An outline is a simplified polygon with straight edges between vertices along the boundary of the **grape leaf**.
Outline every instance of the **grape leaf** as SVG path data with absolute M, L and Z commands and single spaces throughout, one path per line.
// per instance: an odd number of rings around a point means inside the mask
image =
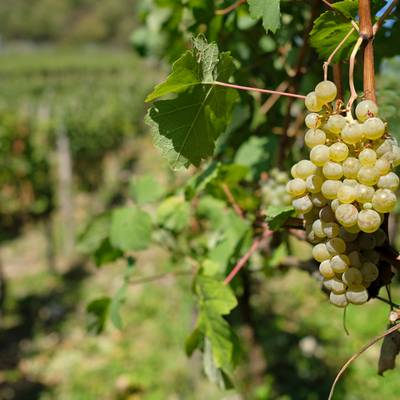
M 248 0 L 250 16 L 255 19 L 262 18 L 263 26 L 267 32 L 270 31 L 275 33 L 280 26 L 280 0 Z
M 192 164 L 199 167 L 201 161 L 213 154 L 216 140 L 225 129 L 230 119 L 234 102 L 238 96 L 235 90 L 212 84 L 217 80 L 227 81 L 232 74 L 234 66 L 232 57 L 227 53 L 220 53 L 215 43 L 208 44 L 201 35 L 194 42 L 193 49 L 185 53 L 174 65 L 172 72 L 165 82 L 157 86 L 146 100 L 151 101 L 163 96 L 173 94 L 177 95 L 172 99 L 156 101 L 150 109 L 146 117 L 146 122 L 151 128 L 155 144 L 174 169 L 186 167 Z
M 280 229 L 287 220 L 293 213 L 295 209 L 291 206 L 268 206 L 266 213 L 266 220 L 268 224 L 269 229 L 274 231 Z
M 86 308 L 87 316 L 87 328 L 88 332 L 95 334 L 101 333 L 104 329 L 108 314 L 111 302 L 111 299 L 108 297 L 101 297 L 103 298 L 96 299 L 89 303 Z
M 113 247 L 110 242 L 108 238 L 101 243 L 101 244 L 99 248 L 97 248 L 93 255 L 95 263 L 99 267 L 105 264 L 110 263 L 114 261 L 123 256 L 123 252 L 120 250 Z
M 94 252 L 99 248 L 100 248 L 104 240 L 107 239 L 109 232 L 109 228 L 111 219 L 111 215 L 107 212 L 99 215 L 92 219 L 90 223 L 83 232 L 78 239 L 78 250 L 86 254 L 90 254 Z
M 397 330 L 384 338 L 381 348 L 378 366 L 378 374 L 383 375 L 385 371 L 395 368 L 395 364 L 396 358 L 400 351 L 400 334 Z
M 184 198 L 180 196 L 173 196 L 167 198 L 162 202 L 157 210 L 156 220 L 159 225 L 165 228 L 174 232 L 180 232 L 188 225 L 190 216 L 190 207 L 189 203 L 185 202 Z
M 163 196 L 164 192 L 164 188 L 153 176 L 149 175 L 141 175 L 143 176 L 134 177 L 130 183 L 130 193 L 135 202 L 140 205 L 153 202 L 159 200 Z
M 341 2 L 335 3 L 331 5 L 339 11 L 334 10 L 328 11 L 320 15 L 320 17 L 315 20 L 313 29 L 310 34 L 310 43 L 317 51 L 321 58 L 326 59 L 330 56 L 337 46 L 352 28 L 351 19 L 356 16 L 358 8 L 358 1 L 346 0 Z M 337 62 L 341 60 L 348 59 L 356 41 L 358 38 L 358 34 L 355 30 L 343 45 L 338 51 L 334 57 L 333 62 Z
M 136 207 L 132 206 L 132 207 L 119 208 L 113 211 L 110 232 L 110 243 L 116 248 L 125 251 L 133 251 L 142 250 L 148 247 L 151 239 L 152 224 L 150 216 L 145 212 Z

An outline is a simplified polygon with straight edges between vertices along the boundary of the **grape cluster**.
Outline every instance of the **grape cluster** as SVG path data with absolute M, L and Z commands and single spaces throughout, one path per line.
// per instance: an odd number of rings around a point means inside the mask
M 298 214 L 304 218 L 307 238 L 314 246 L 312 253 L 314 259 L 320 263 L 319 270 L 324 279 L 324 287 L 330 291 L 330 302 L 339 307 L 345 307 L 349 304 L 364 304 L 368 299 L 367 287 L 379 277 L 378 265 L 380 257 L 375 248 L 381 246 L 387 239 L 385 232 L 381 228 L 385 214 L 393 210 L 396 204 L 395 192 L 399 185 L 399 178 L 392 169 L 400 164 L 400 150 L 395 141 L 386 132 L 386 125 L 378 116 L 378 107 L 373 101 L 365 100 L 359 102 L 355 110 L 357 120 L 353 119 L 351 111 L 344 116 L 339 102 L 331 103 L 336 99 L 337 91 L 335 84 L 329 81 L 323 81 L 316 86 L 315 90 L 306 96 L 305 105 L 310 112 L 304 120 L 308 129 L 304 138 L 306 146 L 311 149 L 309 160 L 302 160 L 292 167 L 291 172 L 294 179 L 288 182 L 286 189 L 292 197 L 292 204 Z
M 286 191 L 286 185 L 289 180 L 289 176 L 287 172 L 274 168 L 270 171 L 266 180 L 261 183 L 262 202 L 265 207 L 272 206 L 290 205 L 292 200 L 290 195 Z

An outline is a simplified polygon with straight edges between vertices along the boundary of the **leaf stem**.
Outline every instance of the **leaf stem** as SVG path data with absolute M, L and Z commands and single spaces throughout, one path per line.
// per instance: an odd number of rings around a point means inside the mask
M 363 41 L 363 37 L 359 37 L 354 47 L 350 58 L 349 69 L 349 80 L 350 90 L 351 96 L 347 104 L 347 112 L 351 112 L 352 105 L 357 98 L 358 96 L 354 83 L 354 75 L 355 59 Z
M 238 90 L 251 91 L 260 93 L 273 94 L 281 96 L 294 97 L 294 98 L 305 99 L 306 96 L 298 94 L 272 90 L 264 89 L 253 87 L 244 86 L 227 83 L 225 82 L 215 81 L 210 83 L 210 84 L 220 86 L 236 89 Z
M 228 200 L 232 206 L 237 215 L 241 218 L 244 218 L 244 213 L 243 211 L 236 201 L 230 189 L 226 183 L 222 183 L 221 185 L 224 192 Z
M 217 10 L 215 12 L 216 15 L 225 15 L 233 11 L 240 6 L 246 2 L 248 0 L 238 0 L 233 4 L 223 9 Z

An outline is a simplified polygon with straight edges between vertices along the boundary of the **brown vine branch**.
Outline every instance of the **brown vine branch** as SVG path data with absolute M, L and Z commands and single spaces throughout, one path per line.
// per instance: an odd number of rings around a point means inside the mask
M 250 91 L 261 93 L 271 94 L 280 96 L 284 96 L 302 99 L 305 99 L 306 96 L 298 94 L 281 91 L 279 91 L 264 89 L 253 87 L 244 86 L 227 83 L 225 82 L 215 81 L 210 84 L 220 86 L 231 88 L 239 90 Z
M 232 206 L 237 215 L 241 218 L 244 218 L 244 213 L 243 211 L 236 201 L 231 191 L 226 183 L 222 183 L 221 185 L 224 192 L 229 202 Z
M 329 395 L 328 400 L 332 400 L 335 388 L 340 378 L 352 362 L 356 359 L 373 345 L 377 342 L 383 338 L 400 329 L 400 324 L 397 324 L 386 331 L 382 334 L 374 338 L 356 353 L 345 363 L 336 376 L 331 388 Z
M 390 15 L 396 6 L 397 6 L 398 0 L 393 0 L 389 7 L 388 7 L 378 20 L 373 26 L 373 35 L 375 36 L 377 32 L 381 27 L 388 16 L 390 16 Z
M 236 9 L 246 2 L 248 0 L 238 0 L 233 4 L 223 9 L 217 10 L 215 12 L 216 15 L 225 15 Z

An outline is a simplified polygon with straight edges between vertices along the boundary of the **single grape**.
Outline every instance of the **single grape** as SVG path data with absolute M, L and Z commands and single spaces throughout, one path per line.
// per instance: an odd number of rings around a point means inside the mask
M 372 204 L 374 209 L 379 212 L 382 213 L 386 213 L 390 212 L 395 208 L 397 199 L 395 194 L 391 191 L 388 189 L 378 189 L 375 193 L 372 199 Z
M 341 225 L 345 227 L 349 227 L 355 225 L 357 222 L 358 212 L 357 208 L 354 205 L 350 204 L 340 204 L 336 210 L 335 215 L 337 220 Z
M 308 110 L 312 112 L 317 112 L 321 111 L 323 105 L 318 98 L 315 92 L 311 92 L 306 96 L 305 101 L 305 105 Z
M 336 198 L 331 201 L 330 206 L 333 212 L 335 213 L 337 209 L 341 203 L 340 202 L 337 198 Z
M 382 159 L 378 159 L 375 164 L 375 167 L 378 171 L 381 176 L 386 175 L 390 170 L 391 169 L 390 162 L 386 160 Z
M 324 197 L 321 193 L 313 193 L 311 196 L 311 200 L 314 206 L 320 208 L 328 204 L 329 200 Z
M 319 212 L 319 218 L 324 222 L 334 222 L 335 220 L 335 216 L 330 206 L 324 206 Z
M 380 176 L 378 170 L 374 167 L 361 167 L 359 171 L 358 170 L 357 178 L 359 182 L 365 185 L 371 186 L 375 185 L 378 181 Z
M 295 164 L 291 167 L 291 171 L 290 172 L 292 177 L 295 178 L 299 178 L 299 175 L 297 173 L 297 166 L 298 164 L 297 163 Z
M 329 149 L 330 153 L 330 159 L 333 161 L 337 162 L 341 162 L 345 160 L 348 156 L 349 152 L 349 150 L 347 145 L 341 142 L 336 142 L 331 145 Z
M 362 205 L 363 209 L 367 210 L 371 210 L 373 208 L 372 203 L 368 202 L 367 202 Z
M 340 201 L 340 202 L 348 204 L 354 202 L 356 198 L 357 194 L 357 189 L 354 187 L 344 184 L 342 184 L 337 193 L 337 197 Z
M 312 244 L 316 244 L 320 243 L 323 239 L 316 236 L 314 232 L 312 231 L 308 233 L 307 234 L 306 236 L 308 241 Z
M 338 224 L 334 222 L 323 222 L 322 224 L 322 228 L 325 235 L 329 238 L 334 238 L 338 236 L 339 234 L 340 229 Z
M 385 130 L 385 125 L 382 120 L 376 117 L 374 117 L 367 119 L 363 124 L 363 128 L 364 136 L 368 139 L 372 140 L 376 140 L 380 138 L 384 134 Z
M 374 234 L 376 242 L 376 246 L 381 246 L 386 242 L 387 238 L 387 236 L 383 229 L 378 229 Z
M 376 246 L 376 242 L 375 237 L 376 236 L 363 232 L 359 234 L 358 241 L 359 248 L 362 250 L 367 250 L 375 247 Z
M 393 147 L 393 143 L 391 140 L 387 139 L 386 139 L 376 148 L 376 152 L 378 157 L 381 157 L 387 153 L 393 152 L 392 151 Z
M 362 252 L 362 256 L 364 260 L 369 261 L 376 265 L 378 264 L 380 260 L 380 256 L 378 252 L 374 250 L 369 249 Z
M 327 161 L 324 165 L 322 170 L 324 175 L 327 179 L 335 180 L 339 180 L 343 175 L 343 169 L 341 165 L 341 164 L 331 161 Z
M 347 255 L 343 254 L 339 254 L 332 257 L 330 261 L 331 262 L 331 266 L 335 273 L 342 273 L 346 271 L 349 267 L 350 263 L 350 261 Z
M 320 262 L 319 270 L 322 276 L 325 278 L 329 279 L 335 277 L 335 272 L 333 271 L 329 260 L 326 260 L 321 263 Z
M 363 122 L 369 118 L 378 114 L 378 108 L 376 104 L 376 103 L 371 100 L 362 100 L 357 106 L 355 110 L 356 115 L 359 121 Z
M 313 206 L 313 204 L 309 196 L 307 195 L 302 197 L 294 199 L 293 198 L 292 204 L 293 208 L 300 214 L 304 214 L 312 210 Z
M 338 135 L 346 125 L 346 119 L 342 116 L 338 114 L 332 114 L 328 119 L 325 125 L 324 124 L 324 129 L 325 129 L 334 134 Z
M 349 124 L 344 127 L 341 133 L 341 137 L 343 141 L 347 144 L 356 144 L 361 141 L 364 135 L 363 136 L 363 131 L 361 128 L 360 124 L 359 124 L 355 122 L 350 124 Z
M 322 223 L 323 222 L 319 219 L 317 219 L 313 222 L 312 227 L 312 229 L 316 236 L 322 238 L 326 237 L 326 235 L 323 230 Z
M 364 203 L 371 202 L 375 191 L 373 187 L 360 184 L 359 184 L 356 189 L 356 200 L 361 203 Z
M 321 167 L 322 166 L 329 160 L 329 147 L 325 145 L 317 145 L 311 149 L 310 155 L 310 159 L 314 165 Z
M 299 197 L 303 195 L 306 191 L 307 190 L 306 183 L 305 181 L 299 178 L 295 178 L 295 179 L 289 181 L 286 186 L 286 190 L 291 196 L 295 197 Z
M 315 94 L 317 98 L 320 102 L 324 104 L 328 103 L 332 101 L 336 98 L 337 93 L 337 89 L 335 84 L 329 80 L 325 80 L 317 84 L 315 88 Z
M 326 243 L 326 247 L 329 252 L 332 256 L 335 255 L 345 253 L 346 249 L 346 244 L 344 240 L 338 237 L 337 237 L 329 239 Z
M 379 271 L 376 265 L 371 262 L 367 261 L 368 262 L 363 263 L 361 268 L 360 270 L 363 276 L 364 281 L 371 282 L 375 281 L 378 277 L 379 275 Z
M 360 253 L 357 251 L 353 251 L 348 254 L 348 257 L 350 261 L 350 265 L 355 268 L 361 268 L 362 266 Z
M 353 179 L 357 178 L 357 175 L 359 170 L 361 166 L 359 160 L 353 157 L 350 157 L 345 160 L 344 161 L 342 165 L 343 171 L 344 176 L 347 178 Z
M 306 189 L 311 193 L 316 193 L 320 192 L 322 184 L 323 184 L 323 178 L 319 175 L 311 175 L 307 177 L 305 182 L 306 186 Z
M 331 291 L 329 299 L 331 304 L 335 306 L 340 308 L 344 308 L 348 305 L 348 301 L 346 295 L 344 294 L 337 294 Z
M 358 226 L 362 232 L 370 233 L 374 232 L 379 229 L 379 228 L 381 224 L 381 220 L 380 216 L 376 211 L 372 210 L 361 210 L 358 214 Z
M 345 294 L 348 301 L 352 304 L 357 305 L 361 305 L 367 302 L 369 295 L 368 297 L 368 292 L 364 286 L 365 285 L 359 284 L 361 285 L 355 285 L 348 289 Z
M 350 179 L 346 178 L 342 181 L 344 185 L 350 186 L 354 188 L 357 188 L 359 184 L 357 180 L 355 179 Z
M 378 181 L 377 186 L 382 189 L 387 189 L 393 191 L 393 192 L 397 190 L 399 186 L 400 181 L 398 176 L 393 172 L 390 172 L 385 175 L 381 176 Z M 377 160 L 380 161 L 382 160 Z
M 308 160 L 302 160 L 296 164 L 296 171 L 297 177 L 298 177 L 305 180 L 308 176 L 315 174 L 316 174 L 317 170 L 317 168 L 315 164 Z
M 324 131 L 320 129 L 309 129 L 306 133 L 304 139 L 305 143 L 309 148 L 313 148 L 318 145 L 324 145 L 326 141 L 326 135 Z
M 361 284 L 363 280 L 363 276 L 360 270 L 356 268 L 352 267 L 351 266 L 348 270 L 343 273 L 342 278 L 343 282 L 348 286 L 352 286 L 356 285 Z
M 356 240 L 358 236 L 358 232 L 352 233 L 347 231 L 344 227 L 340 227 L 340 229 L 339 236 L 346 242 L 352 242 Z
M 322 262 L 331 258 L 331 255 L 327 249 L 325 244 L 324 243 L 320 243 L 316 245 L 315 245 L 312 250 L 312 255 L 315 260 L 321 263 Z
M 315 113 L 309 113 L 305 118 L 305 125 L 310 129 L 317 129 L 321 124 L 321 118 L 319 114 Z
M 345 283 L 341 280 L 336 277 L 335 276 L 332 280 L 331 285 L 332 291 L 337 294 L 345 293 L 347 287 Z
M 360 231 L 360 230 L 357 224 L 347 227 L 343 226 L 344 229 L 350 233 L 359 233 Z
M 392 154 L 393 152 L 392 163 L 393 167 L 396 167 L 400 165 L 400 148 L 396 146 L 393 146 Z
M 373 149 L 367 148 L 363 150 L 362 150 L 359 155 L 358 157 L 360 162 L 362 166 L 369 167 L 371 167 L 375 165 L 377 158 L 376 152 Z
M 338 191 L 342 184 L 342 182 L 338 180 L 327 180 L 322 184 L 321 189 L 321 193 L 328 199 L 332 200 L 336 198 L 337 194 Z

